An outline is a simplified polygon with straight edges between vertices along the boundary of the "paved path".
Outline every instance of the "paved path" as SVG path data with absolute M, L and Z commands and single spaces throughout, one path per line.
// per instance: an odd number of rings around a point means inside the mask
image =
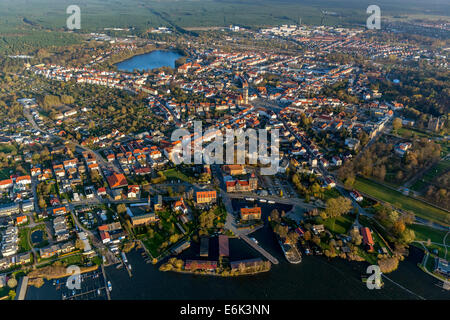
M 223 202 L 227 211 L 227 216 L 225 226 L 226 229 L 230 230 L 237 236 L 242 239 L 246 242 L 253 248 L 259 252 L 271 262 L 274 264 L 279 264 L 278 260 L 261 247 L 247 237 L 246 231 L 238 229 L 236 225 L 235 216 L 230 197 L 231 194 L 228 194 L 221 186 L 219 190 Z M 212 168 L 216 173 L 220 181 L 224 181 L 222 175 L 218 166 L 213 166 Z M 220 184 L 223 186 L 223 183 Z
M 443 240 L 443 244 L 445 248 L 445 259 L 447 259 L 447 247 L 448 247 L 446 243 L 446 239 L 447 237 L 450 233 L 450 231 L 448 232 L 447 232 Z
M 91 241 L 94 246 L 101 250 L 102 254 L 104 252 L 109 266 L 111 264 L 116 264 L 120 262 L 118 258 L 100 241 L 97 238 L 91 231 L 85 228 L 84 227 L 78 220 L 75 214 L 71 210 L 71 215 L 73 219 L 73 220 L 78 227 L 87 234 Z

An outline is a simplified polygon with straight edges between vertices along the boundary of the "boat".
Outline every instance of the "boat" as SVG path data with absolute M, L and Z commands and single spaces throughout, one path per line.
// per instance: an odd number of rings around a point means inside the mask
M 108 289 L 111 293 L 112 290 L 112 285 L 110 281 L 107 282 Z
M 128 264 L 128 268 L 131 272 L 132 269 L 131 264 Z
M 128 263 L 128 262 L 127 258 L 124 252 L 121 252 L 121 255 L 124 263 Z
M 265 203 L 268 201 L 265 199 L 259 199 L 259 202 Z
M 97 289 L 97 294 L 100 295 L 101 293 L 100 289 Z
M 302 262 L 302 260 L 301 253 L 300 253 L 295 245 L 294 246 L 290 245 L 294 250 L 294 253 L 286 251 L 285 246 L 285 244 L 279 239 L 278 241 L 280 245 L 285 256 L 286 260 L 292 264 L 298 264 Z
M 275 204 L 275 201 L 271 200 L 269 200 L 268 203 L 273 204 Z
M 251 201 L 252 202 L 256 200 L 253 198 L 245 198 L 246 201 Z
M 250 239 L 257 244 L 258 244 L 258 241 L 253 237 L 250 238 Z

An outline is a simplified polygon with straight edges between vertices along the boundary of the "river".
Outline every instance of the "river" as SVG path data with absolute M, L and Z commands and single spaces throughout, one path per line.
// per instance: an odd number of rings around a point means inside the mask
M 150 70 L 162 67 L 168 67 L 175 68 L 175 62 L 178 58 L 183 57 L 178 52 L 172 51 L 167 51 L 157 50 L 149 53 L 144 54 L 135 56 L 131 58 L 116 64 L 119 71 L 131 72 L 135 70 L 141 70 L 139 71 Z

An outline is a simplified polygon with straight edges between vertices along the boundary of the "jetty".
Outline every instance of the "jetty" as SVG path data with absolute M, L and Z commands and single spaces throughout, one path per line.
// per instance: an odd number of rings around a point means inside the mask
M 28 282 L 28 278 L 29 277 L 25 276 L 21 279 L 20 285 L 18 287 L 19 294 L 16 294 L 16 300 L 25 300 L 26 295 L 27 291 Z
M 111 300 L 110 291 L 109 292 L 108 287 L 106 277 L 104 266 L 102 263 L 101 267 L 104 281 L 105 286 L 104 286 L 108 301 L 109 300 Z
M 240 238 L 244 240 L 246 242 L 253 248 L 259 252 L 265 257 L 273 264 L 278 264 L 279 262 L 279 261 L 264 249 L 246 236 L 247 235 L 241 235 Z

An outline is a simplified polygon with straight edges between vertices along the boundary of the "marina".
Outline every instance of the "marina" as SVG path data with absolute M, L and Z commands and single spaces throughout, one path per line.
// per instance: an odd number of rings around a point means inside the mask
M 109 300 L 109 294 L 106 289 L 105 282 L 104 274 L 101 269 L 95 271 L 80 275 L 80 288 L 76 288 L 72 289 L 67 286 L 67 278 L 53 280 L 53 284 L 60 295 L 62 300 Z

